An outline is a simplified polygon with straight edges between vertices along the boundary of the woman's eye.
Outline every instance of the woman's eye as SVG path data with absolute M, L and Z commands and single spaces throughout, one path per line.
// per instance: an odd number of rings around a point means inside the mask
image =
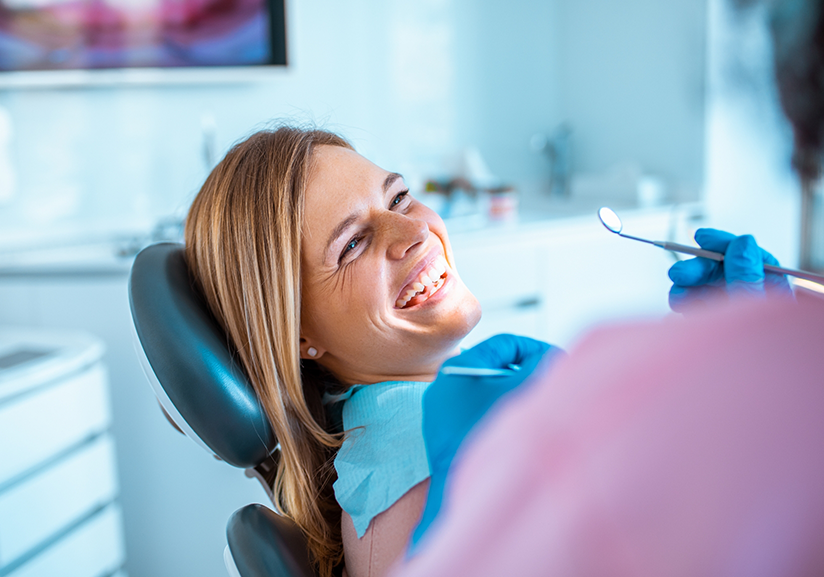
M 406 190 L 399 193 L 399 194 L 395 196 L 391 203 L 391 207 L 394 207 L 402 203 L 409 193 L 409 190 Z
M 343 254 L 345 254 L 357 247 L 358 243 L 359 243 L 359 239 L 352 239 L 346 246 L 344 249 Z
M 348 253 L 357 248 L 361 241 L 361 238 L 354 238 L 347 243 L 342 251 L 339 260 L 339 264 L 344 258 Z

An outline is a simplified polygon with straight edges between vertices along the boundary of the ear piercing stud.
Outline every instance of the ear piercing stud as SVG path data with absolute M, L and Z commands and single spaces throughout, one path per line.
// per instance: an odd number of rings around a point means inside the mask
M 308 355 L 312 357 L 315 357 L 317 354 L 317 349 L 313 347 L 309 347 L 307 351 Z

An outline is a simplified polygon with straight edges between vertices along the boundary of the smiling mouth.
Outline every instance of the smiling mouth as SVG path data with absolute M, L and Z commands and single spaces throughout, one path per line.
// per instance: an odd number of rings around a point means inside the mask
M 439 256 L 419 274 L 416 279 L 405 286 L 395 304 L 396 308 L 401 309 L 408 308 L 426 301 L 442 287 L 449 273 L 449 268 L 444 256 Z

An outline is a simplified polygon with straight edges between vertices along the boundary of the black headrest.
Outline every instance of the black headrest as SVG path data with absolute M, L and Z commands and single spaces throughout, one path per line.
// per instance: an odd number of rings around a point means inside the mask
M 233 359 L 234 351 L 228 342 L 228 337 L 211 314 L 199 292 L 194 289 L 184 256 L 184 245 L 177 243 L 160 243 L 145 248 L 137 256 L 132 267 L 129 285 L 130 306 L 139 343 L 145 355 L 144 366 L 158 396 L 164 407 L 181 429 L 226 462 L 238 467 L 248 468 L 260 464 L 273 452 L 277 443 L 269 422 L 250 383 L 240 365 Z

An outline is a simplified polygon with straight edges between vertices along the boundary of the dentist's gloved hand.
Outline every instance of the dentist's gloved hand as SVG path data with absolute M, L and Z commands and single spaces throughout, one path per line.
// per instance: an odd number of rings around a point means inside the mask
M 669 305 L 673 311 L 684 312 L 691 306 L 697 303 L 726 296 L 746 295 L 762 297 L 776 295 L 792 298 L 792 291 L 788 282 L 784 276 L 772 273 L 765 274 L 764 264 L 778 265 L 778 261 L 769 253 L 759 247 L 751 235 L 738 236 L 719 230 L 706 228 L 696 230 L 695 239 L 702 248 L 724 254 L 724 261 L 720 262 L 699 257 L 677 262 L 669 270 L 669 277 L 674 283 L 669 294 Z
M 412 536 L 410 552 L 412 552 L 440 510 L 447 474 L 461 443 L 476 424 L 502 396 L 516 388 L 529 378 L 541 361 L 562 353 L 560 349 L 543 342 L 525 337 L 504 334 L 493 337 L 446 361 L 443 365 L 491 368 L 506 368 L 510 364 L 517 364 L 522 368 L 508 376 L 480 377 L 440 374 L 424 393 L 423 402 L 423 434 L 431 473 L 429 492 L 422 518 Z

